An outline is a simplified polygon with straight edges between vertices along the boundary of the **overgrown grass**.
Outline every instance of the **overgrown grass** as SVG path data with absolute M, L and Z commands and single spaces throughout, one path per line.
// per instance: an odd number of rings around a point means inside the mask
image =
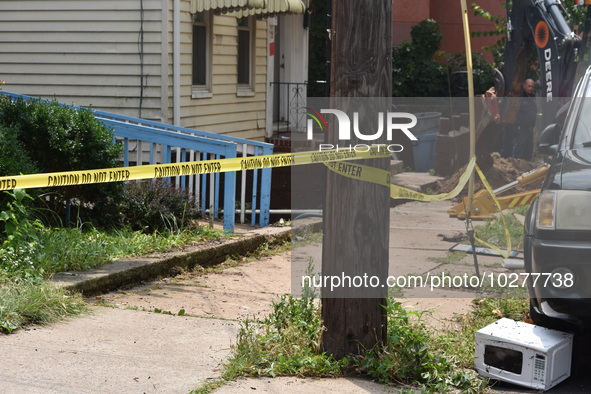
M 388 332 L 387 343 L 382 347 L 377 347 L 371 350 L 365 355 L 360 357 L 358 362 L 366 374 L 384 384 L 400 384 L 426 392 L 434 392 L 441 393 L 455 391 L 460 391 L 464 393 L 475 393 L 484 391 L 487 381 L 479 376 L 472 370 L 459 365 L 453 352 L 448 352 L 436 342 L 438 338 L 426 324 L 423 318 L 423 313 L 404 310 L 400 302 L 391 299 L 387 307 L 388 317 Z
M 181 229 L 174 229 L 155 232 L 133 231 L 129 228 L 125 228 L 108 231 L 101 231 L 89 224 L 74 228 L 53 228 L 44 225 L 27 205 L 28 201 L 33 199 L 23 190 L 16 190 L 12 193 L 5 193 L 13 199 L 6 204 L 6 209 L 0 212 L 0 241 L 2 245 L 0 252 L 0 276 L 13 277 L 47 277 L 55 273 L 71 270 L 83 270 L 96 267 L 119 258 L 163 251 L 200 241 L 229 236 L 224 231 L 202 226 L 194 226 Z
M 77 314 L 85 310 L 81 296 L 73 295 L 45 281 L 52 275 L 64 271 L 89 269 L 111 262 L 118 258 L 165 251 L 199 241 L 228 236 L 225 232 L 204 227 L 195 227 L 180 231 L 165 231 L 158 233 L 147 233 L 123 229 L 108 232 L 100 231 L 91 226 L 83 228 L 52 228 L 44 226 L 28 208 L 26 202 L 32 198 L 22 190 L 16 190 L 8 195 L 13 199 L 6 204 L 6 209 L 0 212 L 0 328 L 0 332 L 9 333 L 21 327 L 31 324 L 45 324 L 56 320 L 62 316 Z
M 460 329 L 445 333 L 435 332 L 428 327 L 424 318 L 425 313 L 406 311 L 399 302 L 391 300 L 386 308 L 388 319 L 388 329 L 387 344 L 369 350 L 363 356 L 351 356 L 338 360 L 321 351 L 320 343 L 323 329 L 318 301 L 308 297 L 297 299 L 285 294 L 273 306 L 273 312 L 263 320 L 245 320 L 242 324 L 233 352 L 219 379 L 209 381 L 193 393 L 208 393 L 227 382 L 241 376 L 280 376 L 285 375 L 327 377 L 338 377 L 363 374 L 385 384 L 391 384 L 417 392 L 486 392 L 488 381 L 477 375 L 473 368 L 475 331 L 503 316 L 522 319 L 526 312 L 526 300 L 504 299 L 475 299 L 475 310 L 460 319 Z
M 197 394 L 209 393 L 229 381 L 242 376 L 286 376 L 341 377 L 361 374 L 387 385 L 395 385 L 405 392 L 428 392 L 439 393 L 448 392 L 479 393 L 488 391 L 488 380 L 478 375 L 473 368 L 475 336 L 477 330 L 488 325 L 502 317 L 523 320 L 528 316 L 529 299 L 512 297 L 513 293 L 507 293 L 504 298 L 480 298 L 473 300 L 473 309 L 470 313 L 457 317 L 453 328 L 436 331 L 428 326 L 425 318 L 431 311 L 419 312 L 409 311 L 403 308 L 401 303 L 390 298 L 385 308 L 388 320 L 388 330 L 386 342 L 359 356 L 349 356 L 339 360 L 321 351 L 321 339 L 324 328 L 322 323 L 320 302 L 311 288 L 303 288 L 303 298 L 295 298 L 290 295 L 283 295 L 273 305 L 273 312 L 265 319 L 247 319 L 243 321 L 231 356 L 225 366 L 220 378 L 210 380 L 192 393 Z M 313 267 L 310 263 L 306 272 L 312 274 Z
M 71 270 L 83 270 L 99 266 L 119 258 L 157 252 L 161 252 L 202 240 L 227 236 L 223 231 L 206 228 L 201 228 L 174 233 L 160 233 L 146 234 L 138 231 L 122 230 L 105 233 L 93 228 L 85 231 L 77 229 L 42 229 L 35 233 L 27 249 L 19 249 L 23 254 L 30 250 L 33 254 L 28 256 L 23 267 L 18 265 L 14 270 L 0 269 L 0 332 L 9 333 L 19 328 L 33 324 L 46 324 L 57 320 L 61 317 L 78 314 L 86 310 L 82 296 L 68 293 L 45 280 L 52 274 Z M 19 258 L 18 253 L 10 258 Z
M 320 340 L 322 329 L 319 312 L 313 300 L 308 298 L 295 299 L 290 296 L 282 296 L 280 300 L 274 304 L 274 310 L 271 315 L 262 321 L 248 319 L 243 322 L 232 357 L 223 375 L 226 380 L 242 375 L 258 376 L 262 375 L 271 377 L 286 375 L 311 376 L 337 376 L 342 374 L 342 370 L 350 365 L 348 358 L 338 361 L 320 351 Z
M 480 239 L 490 244 L 496 245 L 501 248 L 506 248 L 507 246 L 505 228 L 505 224 L 510 237 L 512 250 L 523 250 L 524 225 L 515 217 L 515 213 L 521 213 L 525 211 L 521 209 L 504 214 L 505 223 L 500 216 L 487 221 L 486 224 L 479 226 L 475 228 L 475 236 Z
M 46 324 L 51 323 L 66 316 L 77 315 L 88 311 L 87 307 L 82 297 L 76 294 L 70 294 L 66 291 L 48 282 L 43 281 L 23 280 L 15 279 L 11 280 L 5 279 L 0 281 L 0 333 L 10 333 L 21 327 L 32 324 Z
M 105 232 L 92 228 L 83 231 L 79 229 L 53 229 L 42 232 L 38 241 L 43 245 L 44 253 L 40 263 L 46 275 L 71 270 L 84 270 L 96 267 L 120 258 L 134 256 L 156 252 L 164 252 L 174 248 L 209 239 L 219 238 L 229 236 L 221 230 L 211 229 L 207 227 L 201 227 L 178 232 L 164 232 L 147 234 L 139 231 L 124 229 Z

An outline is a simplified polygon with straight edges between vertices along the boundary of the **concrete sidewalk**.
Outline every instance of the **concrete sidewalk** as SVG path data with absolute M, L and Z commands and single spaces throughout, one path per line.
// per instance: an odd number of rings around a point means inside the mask
M 289 292 L 291 276 L 290 256 L 286 254 L 258 260 L 214 274 L 202 275 L 185 274 L 178 277 L 161 279 L 130 289 L 92 296 L 88 301 L 101 301 L 101 306 L 93 306 L 93 313 L 46 327 L 33 327 L 0 337 L 0 393 L 186 393 L 213 378 L 219 376 L 221 365 L 229 355 L 243 318 L 267 314 L 276 295 Z M 391 271 L 399 275 L 430 272 L 472 272 L 472 255 L 450 264 L 442 261 L 452 244 L 442 240 L 465 230 L 463 222 L 446 216 L 450 202 L 428 203 L 411 202 L 391 209 Z M 216 390 L 220 393 L 236 393 L 246 391 L 296 393 L 318 392 L 323 393 L 383 393 L 397 390 L 362 379 L 336 379 L 262 378 L 258 379 L 240 379 Z M 200 254 L 198 248 L 169 256 L 151 256 L 130 262 L 122 272 L 112 266 L 89 272 L 61 275 L 57 279 L 61 284 L 96 294 L 120 285 L 119 279 L 112 281 L 102 276 L 125 277 L 133 272 L 142 280 L 147 280 L 144 274 L 165 257 L 178 262 L 185 267 L 201 263 L 198 257 L 186 258 L 187 253 Z M 442 290 L 435 294 L 405 292 L 407 305 L 412 308 L 434 308 L 434 324 L 449 325 L 452 314 L 468 311 L 474 293 Z M 250 231 L 242 238 L 267 242 L 274 237 L 284 237 L 287 228 L 269 228 Z M 481 256 L 482 268 L 499 271 L 500 257 Z M 218 261 L 224 258 L 208 250 L 208 258 Z M 103 289 L 92 289 L 91 281 L 108 285 Z M 225 253 L 233 249 L 224 243 Z M 172 266 L 169 260 L 165 273 Z M 182 309 L 186 315 L 177 316 Z
M 201 319 L 102 307 L 95 307 L 91 315 L 73 319 L 47 327 L 34 327 L 0 338 L 0 393 L 187 393 L 199 383 L 216 376 L 218 366 L 227 357 L 238 330 L 238 322 L 215 319 Z

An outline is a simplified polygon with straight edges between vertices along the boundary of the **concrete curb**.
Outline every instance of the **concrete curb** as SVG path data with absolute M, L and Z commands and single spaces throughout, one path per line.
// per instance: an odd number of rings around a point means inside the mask
M 257 229 L 230 239 L 211 241 L 201 245 L 190 246 L 178 251 L 174 251 L 118 260 L 95 269 L 83 271 L 71 271 L 54 275 L 51 280 L 57 285 L 71 291 L 79 292 L 86 296 L 96 295 L 120 288 L 155 279 L 159 277 L 179 274 L 182 270 L 191 269 L 197 266 L 210 267 L 224 261 L 228 257 L 234 255 L 242 255 L 254 251 L 265 243 L 275 243 L 291 240 L 291 227 L 267 227 L 265 228 Z

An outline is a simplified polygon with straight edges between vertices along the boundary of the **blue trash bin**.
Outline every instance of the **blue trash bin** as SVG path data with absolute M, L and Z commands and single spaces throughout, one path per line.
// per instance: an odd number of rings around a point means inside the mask
M 418 140 L 413 142 L 414 170 L 417 172 L 427 172 L 430 170 L 435 168 L 436 142 L 439 132 L 426 134 L 416 136 Z
M 415 136 L 429 134 L 436 132 L 438 132 L 440 128 L 439 124 L 442 113 L 438 112 L 422 112 L 420 113 L 416 113 L 417 122 L 416 126 L 411 129 L 412 132 Z

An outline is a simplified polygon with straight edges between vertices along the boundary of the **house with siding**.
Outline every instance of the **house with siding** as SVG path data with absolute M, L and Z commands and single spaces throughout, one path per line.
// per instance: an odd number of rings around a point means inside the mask
M 232 136 L 262 141 L 272 134 L 274 121 L 282 117 L 278 105 L 280 91 L 272 86 L 305 82 L 307 70 L 307 31 L 304 23 L 306 8 L 306 1 L 298 0 L 5 0 L 0 3 L 0 78 L 5 81 L 4 90 L 81 106 L 90 106 L 104 111 Z

